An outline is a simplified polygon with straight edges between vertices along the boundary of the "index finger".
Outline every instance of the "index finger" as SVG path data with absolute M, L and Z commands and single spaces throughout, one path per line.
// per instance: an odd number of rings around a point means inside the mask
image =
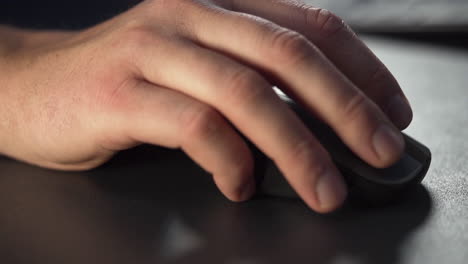
M 235 11 L 252 14 L 269 20 L 300 33 L 307 37 L 313 43 L 360 89 L 375 102 L 396 126 L 401 129 L 407 128 L 412 119 L 412 111 L 410 105 L 397 81 L 387 68 L 341 19 L 329 11 L 293 1 L 277 0 L 230 0 L 230 9 Z

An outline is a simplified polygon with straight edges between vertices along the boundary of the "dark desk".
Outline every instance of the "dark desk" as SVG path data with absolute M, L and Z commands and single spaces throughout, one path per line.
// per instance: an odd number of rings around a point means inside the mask
M 0 263 L 46 263 L 50 264 L 75 263 L 213 263 L 240 264 L 305 263 L 353 264 L 358 263 L 442 263 L 465 264 L 468 260 L 468 49 L 452 49 L 388 39 L 368 38 L 368 43 L 387 64 L 400 81 L 412 102 L 415 110 L 415 119 L 408 133 L 428 145 L 433 153 L 433 163 L 423 185 L 412 193 L 406 202 L 385 208 L 367 209 L 348 205 L 336 214 L 324 216 L 313 213 L 299 201 L 269 198 L 260 198 L 241 204 L 230 203 L 221 196 L 208 176 L 181 153 L 147 146 L 121 153 L 107 165 L 91 172 L 69 173 L 44 170 L 0 157 Z

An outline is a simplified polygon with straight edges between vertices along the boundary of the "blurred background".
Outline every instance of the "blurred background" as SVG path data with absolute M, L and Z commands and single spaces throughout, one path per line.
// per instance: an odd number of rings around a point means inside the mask
M 464 0 L 303 0 L 309 4 L 331 10 L 340 16 L 356 30 L 368 32 L 468 32 L 468 1 Z M 33 27 L 50 27 L 75 28 L 89 26 L 116 14 L 142 1 L 140 0 L 114 0 L 110 1 L 74 0 L 69 1 L 49 0 L 34 1 L 30 0 L 2 0 L 0 6 L 0 21 L 26 25 Z
M 376 33 L 421 40 L 463 47 L 468 47 L 468 0 L 304 0 L 305 3 L 330 10 L 343 18 L 356 31 L 363 33 Z M 77 29 L 91 26 L 128 9 L 142 0 L 114 0 L 110 1 L 76 0 L 67 1 L 53 0 L 43 0 L 39 1 L 27 0 L 2 0 L 0 6 L 0 23 L 4 23 L 33 28 L 48 28 Z
M 354 28 L 360 31 L 371 32 L 410 32 L 415 33 L 426 32 L 468 32 L 468 1 L 464 0 L 305 0 L 310 4 L 331 10 L 340 16 Z
M 456 46 L 462 48 L 468 48 L 468 0 L 305 0 L 305 2 L 312 5 L 330 10 L 341 17 L 356 31 L 361 33 L 385 35 L 389 37 L 396 37 L 424 41 L 429 43 Z

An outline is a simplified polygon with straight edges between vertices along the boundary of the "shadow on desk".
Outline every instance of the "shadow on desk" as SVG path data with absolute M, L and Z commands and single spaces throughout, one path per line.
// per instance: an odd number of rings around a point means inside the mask
M 6 159 L 0 160 L 2 171 L 0 178 L 0 207 L 2 214 L 0 221 L 1 244 L 5 244 L 2 254 L 3 263 L 226 263 L 230 264 L 257 263 L 397 263 L 401 253 L 399 248 L 410 239 L 411 233 L 423 225 L 431 210 L 431 197 L 423 185 L 416 189 L 405 202 L 390 207 L 369 209 L 348 205 L 336 213 L 324 216 L 313 213 L 299 200 L 260 197 L 248 202 L 237 204 L 227 201 L 216 189 L 209 176 L 180 152 L 145 146 L 118 154 L 110 163 L 93 171 L 78 173 L 69 173 L 44 170 Z

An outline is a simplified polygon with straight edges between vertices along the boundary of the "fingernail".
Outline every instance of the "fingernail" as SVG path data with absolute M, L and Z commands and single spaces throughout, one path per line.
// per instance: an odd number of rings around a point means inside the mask
M 240 198 L 243 201 L 249 200 L 255 193 L 256 189 L 256 185 L 254 181 L 250 180 L 247 184 L 243 186 L 241 191 Z
M 382 124 L 375 132 L 373 136 L 373 144 L 376 152 L 380 159 L 386 162 L 394 160 L 398 156 L 400 155 L 403 150 L 404 146 L 404 141 L 402 136 L 400 132 L 394 128 L 393 128 L 386 124 Z
M 347 195 L 347 188 L 341 175 L 333 169 L 328 169 L 328 171 L 319 178 L 316 186 L 316 190 L 320 206 L 323 210 L 328 211 L 332 210 L 336 208 L 343 203 Z
M 405 128 L 410 124 L 413 115 L 412 110 L 408 102 L 400 95 L 395 95 L 389 102 L 387 110 L 387 114 L 389 118 L 397 128 Z

